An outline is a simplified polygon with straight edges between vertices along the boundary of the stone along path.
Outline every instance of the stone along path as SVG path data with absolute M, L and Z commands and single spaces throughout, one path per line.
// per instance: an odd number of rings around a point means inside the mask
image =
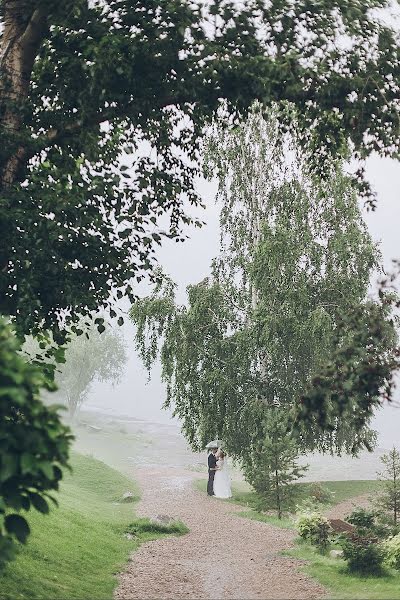
M 267 524 L 239 517 L 236 513 L 242 510 L 239 506 L 209 497 L 192 486 L 196 475 L 187 471 L 165 467 L 149 467 L 136 470 L 136 478 L 143 492 L 138 511 L 139 516 L 153 517 L 159 514 L 168 515 L 185 523 L 190 529 L 189 533 L 180 537 L 168 537 L 143 544 L 131 557 L 125 572 L 121 574 L 115 596 L 117 600 L 140 599 L 156 600 L 185 599 L 207 600 L 230 599 L 293 599 L 304 600 L 322 598 L 326 594 L 323 588 L 300 571 L 301 561 L 292 558 L 278 555 L 281 551 L 292 547 L 294 535 L 293 531 L 277 528 Z

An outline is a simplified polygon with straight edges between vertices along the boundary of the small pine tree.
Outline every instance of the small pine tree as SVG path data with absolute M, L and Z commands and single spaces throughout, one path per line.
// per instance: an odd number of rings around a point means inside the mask
M 296 489 L 293 483 L 303 476 L 309 466 L 301 466 L 297 464 L 299 453 L 297 444 L 288 431 L 288 420 L 281 410 L 275 408 L 268 411 L 265 421 L 265 435 L 262 446 L 259 451 L 254 453 L 251 458 L 251 464 L 245 464 L 245 475 L 248 480 L 263 499 L 267 506 L 276 510 L 280 520 L 284 510 L 293 507 Z
M 392 513 L 394 525 L 397 525 L 399 520 L 400 506 L 400 453 L 394 446 L 391 451 L 380 458 L 385 468 L 384 472 L 378 473 L 378 479 L 384 482 L 383 491 L 378 498 L 378 503 L 380 507 Z

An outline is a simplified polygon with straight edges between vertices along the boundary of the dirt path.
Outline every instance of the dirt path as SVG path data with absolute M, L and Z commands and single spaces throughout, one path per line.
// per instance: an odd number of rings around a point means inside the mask
M 120 582 L 114 597 L 122 600 L 135 599 L 195 599 L 199 600 L 236 599 L 294 599 L 304 600 L 322 598 L 325 593 L 324 589 L 298 570 L 302 562 L 292 558 L 279 556 L 279 552 L 292 546 L 294 534 L 289 530 L 280 529 L 267 524 L 242 518 L 235 514 L 242 509 L 237 506 L 209 497 L 193 488 L 194 473 L 177 469 L 152 467 L 138 470 L 135 476 L 143 491 L 138 513 L 142 516 L 168 515 L 181 520 L 190 528 L 190 533 L 181 537 L 169 537 L 144 544 L 132 556 L 125 573 L 120 575 Z
M 373 494 L 367 493 L 357 496 L 356 496 L 342 502 L 341 502 L 334 506 L 325 513 L 328 518 L 335 519 L 344 519 L 356 508 L 363 508 L 367 509 L 371 508 L 371 503 L 370 499 Z

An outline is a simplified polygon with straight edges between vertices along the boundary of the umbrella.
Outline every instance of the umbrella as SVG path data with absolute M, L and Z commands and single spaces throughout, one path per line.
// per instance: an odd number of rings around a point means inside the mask
M 218 440 L 215 440 L 210 442 L 206 445 L 206 449 L 218 448 L 222 445 L 222 441 Z

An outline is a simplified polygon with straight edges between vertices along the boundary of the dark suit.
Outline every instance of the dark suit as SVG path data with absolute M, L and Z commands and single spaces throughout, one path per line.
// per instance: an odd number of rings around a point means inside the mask
M 215 470 L 217 462 L 217 459 L 215 455 L 216 454 L 210 453 L 208 457 L 208 471 L 209 475 L 207 487 L 207 492 L 210 496 L 214 495 L 213 489 L 213 485 L 215 474 Z

